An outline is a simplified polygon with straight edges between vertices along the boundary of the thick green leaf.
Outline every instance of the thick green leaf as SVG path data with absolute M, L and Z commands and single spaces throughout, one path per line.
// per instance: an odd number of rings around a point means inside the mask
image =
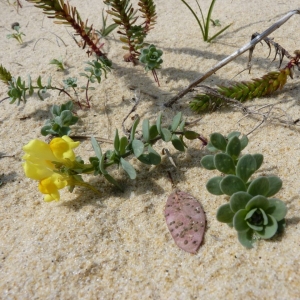
M 150 128 L 149 133 L 149 140 L 151 140 L 155 138 L 158 134 L 157 127 L 156 125 L 152 125 Z
M 189 130 L 185 131 L 184 132 L 185 139 L 186 138 L 190 140 L 193 140 L 198 138 L 199 136 L 199 134 L 197 132 L 193 131 L 187 131 Z
M 237 131 L 234 131 L 232 132 L 227 135 L 227 139 L 229 140 L 233 138 L 234 137 L 239 137 L 241 133 Z
M 241 244 L 248 249 L 253 248 L 253 231 L 254 230 L 250 229 L 247 231 L 238 232 L 238 239 Z
M 136 172 L 132 165 L 124 159 L 121 157 L 120 161 L 122 168 L 126 171 L 130 178 L 131 179 L 135 179 L 136 177 Z
M 92 146 L 94 150 L 96 155 L 99 160 L 100 161 L 102 157 L 102 153 L 101 148 L 95 138 L 92 135 L 91 140 Z
M 179 151 L 183 151 L 181 152 L 185 151 L 185 146 L 181 139 L 179 139 L 174 133 L 172 136 L 172 140 L 171 140 L 174 147 L 176 149 Z
M 119 136 L 117 128 L 116 131 L 114 141 L 114 148 L 116 153 L 119 154 L 120 141 Z
M 252 155 L 253 157 L 256 161 L 256 170 L 258 170 L 261 166 L 263 162 L 263 155 L 261 154 L 254 154 Z
M 139 116 L 134 122 L 131 129 L 130 138 L 129 142 L 132 142 L 134 138 L 137 126 L 138 126 L 140 120 Z
M 268 239 L 272 237 L 276 234 L 278 227 L 278 225 L 276 219 L 272 216 L 268 215 L 268 223 L 264 228 L 262 231 L 256 231 L 256 235 L 257 234 L 263 239 Z
M 128 145 L 128 140 L 126 136 L 124 136 L 120 139 L 120 143 L 119 152 L 121 156 L 125 154 L 127 145 Z
M 227 142 L 223 135 L 219 133 L 214 133 L 210 135 L 210 141 L 213 146 L 218 149 L 222 151 L 224 151 L 226 150 Z
M 132 142 L 132 148 L 135 156 L 138 157 L 143 154 L 144 150 L 144 143 L 142 141 L 135 139 Z
M 150 165 L 157 165 L 161 162 L 161 158 L 159 154 L 149 145 L 148 148 L 148 154 L 143 154 L 138 157 L 139 160 L 144 163 Z
M 269 182 L 267 178 L 268 177 L 258 177 L 251 182 L 248 188 L 247 192 L 253 196 L 260 195 L 262 195 L 266 196 L 268 194 L 269 190 Z
M 123 190 L 123 189 L 121 185 L 110 175 L 107 173 L 108 174 L 104 174 L 104 176 L 106 179 L 107 180 L 112 184 L 119 188 L 122 192 Z
M 220 183 L 220 187 L 223 192 L 225 194 L 230 196 L 237 192 L 242 191 L 246 191 L 246 186 L 244 182 L 238 177 L 234 175 L 228 175 L 224 177 Z
M 247 136 L 245 135 L 243 135 L 240 140 L 241 146 L 241 151 L 247 146 L 249 141 Z
M 228 223 L 232 223 L 234 215 L 234 211 L 233 213 L 232 211 L 229 204 L 225 204 L 221 206 L 220 206 L 217 211 L 216 217 L 219 222 Z
M 220 187 L 220 183 L 224 177 L 218 176 L 212 178 L 207 182 L 206 187 L 209 192 L 214 195 L 220 195 L 224 194 Z
M 244 192 L 240 191 L 233 194 L 230 198 L 230 206 L 233 212 L 236 212 L 240 210 L 241 209 L 245 209 L 246 205 L 250 200 L 252 197 L 252 195 L 251 195 L 246 192 Z
M 143 122 L 142 127 L 143 139 L 145 142 L 149 142 L 150 136 L 149 125 L 149 121 L 148 119 L 144 119 Z
M 241 145 L 240 141 L 238 137 L 235 136 L 229 140 L 226 149 L 226 153 L 232 157 L 233 159 L 237 159 L 239 157 L 241 150 Z
M 156 125 L 158 133 L 161 134 L 161 125 L 162 113 L 160 112 L 156 121 Z
M 217 170 L 218 170 L 223 173 L 228 174 L 235 174 L 235 165 L 233 160 L 232 157 L 225 153 L 219 153 L 214 156 L 214 164 Z
M 178 127 L 180 123 L 182 117 L 182 113 L 180 112 L 178 113 L 174 116 L 174 117 L 172 121 L 171 127 L 171 131 L 173 132 L 176 131 L 176 130 Z
M 203 157 L 200 162 L 203 167 L 208 170 L 212 170 L 216 169 L 214 162 L 214 155 L 207 155 Z
M 282 185 L 282 181 L 279 177 L 275 176 L 267 176 L 267 178 L 269 182 L 269 190 L 266 196 L 269 197 L 273 196 L 274 195 L 281 189 Z
M 236 175 L 239 177 L 246 183 L 253 173 L 257 170 L 256 166 L 256 162 L 255 158 L 251 155 L 250 154 L 246 154 L 239 159 L 236 168 Z
M 246 216 L 248 212 L 246 209 L 242 209 L 235 213 L 235 214 L 233 218 L 233 225 L 235 229 L 239 232 L 245 231 L 249 230 L 249 227 L 246 220 Z
M 285 218 L 285 217 L 287 213 L 287 208 L 284 202 L 278 199 L 274 198 L 270 198 L 269 201 L 269 208 L 265 210 L 267 214 L 272 216 L 278 221 L 280 221 Z
M 167 142 L 171 141 L 172 135 L 171 131 L 165 128 L 162 128 L 161 131 L 161 136 L 163 141 Z
M 261 195 L 258 195 L 254 197 L 247 203 L 246 208 L 248 211 L 253 209 L 256 208 L 260 208 L 264 210 L 264 211 L 268 209 L 269 207 L 269 202 L 267 198 Z

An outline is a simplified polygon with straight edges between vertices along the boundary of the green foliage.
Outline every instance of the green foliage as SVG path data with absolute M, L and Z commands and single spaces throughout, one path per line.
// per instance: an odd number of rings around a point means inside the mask
M 73 107 L 73 103 L 74 102 L 70 101 L 60 106 L 56 105 L 53 105 L 50 110 L 51 116 L 52 114 L 53 119 L 49 120 L 46 121 L 45 125 L 41 128 L 41 133 L 43 136 L 50 135 L 62 137 L 62 136 L 70 134 L 71 130 L 69 126 L 76 124 L 78 120 L 78 117 L 74 116 L 73 117 L 72 111 Z
M 226 137 L 218 133 L 213 133 L 210 137 L 208 148 L 211 152 L 218 152 L 213 155 L 204 156 L 201 160 L 201 164 L 205 169 L 212 170 L 216 169 L 226 175 L 224 176 L 217 176 L 212 178 L 207 182 L 206 187 L 209 192 L 215 195 L 220 195 L 225 194 L 230 196 L 230 203 L 221 206 L 217 212 L 217 219 L 221 222 L 227 223 L 232 226 L 237 230 L 240 243 L 247 248 L 251 248 L 256 238 L 268 239 L 274 236 L 277 231 L 282 230 L 285 222 L 284 218 L 287 212 L 286 206 L 281 200 L 274 198 L 266 198 L 273 196 L 282 188 L 282 180 L 276 176 L 260 176 L 251 180 L 252 175 L 261 167 L 263 160 L 263 155 L 259 154 L 240 156 L 241 152 L 248 144 L 248 139 L 245 135 L 240 138 L 240 132 L 232 132 Z
M 100 145 L 94 147 L 97 156 L 89 159 L 95 168 L 95 174 L 99 174 L 108 175 L 106 168 L 113 164 L 117 164 L 121 166 L 131 179 L 136 179 L 136 173 L 133 167 L 129 162 L 125 161 L 126 157 L 133 155 L 140 161 L 145 164 L 152 165 L 158 165 L 161 161 L 160 154 L 153 149 L 153 145 L 160 139 L 166 142 L 171 141 L 175 148 L 180 151 L 184 151 L 186 147 L 183 138 L 185 131 L 181 131 L 179 127 L 180 125 L 183 129 L 185 124 L 181 122 L 182 114 L 178 113 L 173 119 L 171 124 L 167 127 L 163 127 L 161 123 L 162 118 L 162 114 L 160 113 L 155 124 L 151 126 L 149 124 L 149 120 L 144 120 L 142 124 L 142 136 L 138 138 L 135 137 L 137 127 L 140 121 L 139 117 L 136 119 L 132 127 L 129 138 L 125 137 L 120 138 L 117 129 L 114 140 L 114 149 L 106 151 L 106 153 L 102 155 L 102 153 Z M 195 138 L 200 136 L 195 133 Z M 100 161 L 104 157 L 103 163 Z M 92 143 L 95 144 L 95 139 Z M 110 182 L 115 184 L 114 182 L 110 181 Z
M 65 70 L 65 67 L 63 62 L 61 58 L 61 60 L 56 59 L 52 59 L 49 63 L 50 64 L 56 65 L 59 70 Z
M 194 111 L 199 113 L 206 110 L 211 110 L 216 108 L 227 102 L 222 98 L 222 96 L 242 102 L 257 97 L 263 97 L 283 88 L 287 80 L 287 76 L 291 76 L 291 71 L 289 66 L 278 71 L 273 71 L 266 74 L 263 77 L 254 79 L 250 81 L 244 82 L 240 82 L 232 85 L 228 87 L 224 86 L 219 86 L 215 91 L 214 95 L 206 94 L 197 94 L 194 98 L 190 103 L 190 108 Z M 217 93 L 221 96 L 216 96 Z
M 108 15 L 104 16 L 104 8 L 102 11 L 102 28 L 98 31 L 97 29 L 96 32 L 98 33 L 103 37 L 105 38 L 106 37 L 114 30 L 118 27 L 118 24 L 114 23 L 107 26 L 107 19 Z
M 0 80 L 6 84 L 10 84 L 8 83 L 12 80 L 12 76 L 10 72 L 1 64 L 0 67 Z
M 146 36 L 148 32 L 152 29 L 155 22 L 156 18 L 155 6 L 153 0 L 141 0 L 138 2 L 139 10 L 142 14 L 143 21 L 141 25 L 136 25 L 136 21 L 138 20 L 137 11 L 132 6 L 129 0 L 105 0 L 104 3 L 111 6 L 111 10 L 106 11 L 113 16 L 113 20 L 119 27 L 120 40 L 127 45 L 122 47 L 129 52 L 124 56 L 125 60 L 134 62 L 139 55 L 139 51 L 144 45 L 144 41 Z
M 161 58 L 163 51 L 158 49 L 153 45 L 152 44 L 147 48 L 145 48 L 141 50 L 141 54 L 139 58 L 140 62 L 144 64 L 145 65 L 145 69 L 146 71 L 151 70 L 158 69 L 160 68 L 163 61 Z
M 20 27 L 18 23 L 14 23 L 12 26 L 12 29 L 16 31 L 15 32 L 11 34 L 8 34 L 7 37 L 9 39 L 13 38 L 17 40 L 20 43 L 18 44 L 23 44 L 22 36 L 24 36 L 26 35 L 22 32 L 20 32 Z
M 111 61 L 105 58 L 101 57 L 100 57 L 91 62 L 87 62 L 85 63 L 89 66 L 84 69 L 85 71 L 90 73 L 91 74 L 81 73 L 80 74 L 80 75 L 85 77 L 92 83 L 94 83 L 96 80 L 99 84 L 101 81 L 102 72 L 104 72 L 106 79 L 106 75 L 108 71 L 110 71 L 112 63 L 111 62 Z
M 40 75 L 37 80 L 36 85 L 32 85 L 32 81 L 30 76 L 28 76 L 27 84 L 20 76 L 16 78 L 12 77 L 10 82 L 9 80 L 8 85 L 8 95 L 10 98 L 10 103 L 12 104 L 16 102 L 17 100 L 17 105 L 18 105 L 23 101 L 25 104 L 27 100 L 26 96 L 32 96 L 35 90 L 37 91 L 37 94 L 40 99 L 40 100 L 44 100 L 42 94 L 46 93 L 47 89 L 54 90 L 59 90 L 60 92 L 64 92 L 64 90 L 54 86 L 52 86 L 51 81 L 51 77 L 48 78 L 48 81 L 46 85 L 42 84 L 42 80 Z
M 214 26 L 220 26 L 219 20 L 215 20 L 215 21 L 211 19 L 211 16 L 215 2 L 217 0 L 212 0 L 206 17 L 205 19 L 200 5 L 199 4 L 198 0 L 195 0 L 201 15 L 201 20 L 200 20 L 195 12 L 192 8 L 185 0 L 180 0 L 183 2 L 193 15 L 197 22 L 201 31 L 202 36 L 204 41 L 209 42 L 213 40 L 226 30 L 232 25 L 230 24 L 228 25 L 211 37 L 209 39 L 209 30 L 210 22 L 212 22 Z

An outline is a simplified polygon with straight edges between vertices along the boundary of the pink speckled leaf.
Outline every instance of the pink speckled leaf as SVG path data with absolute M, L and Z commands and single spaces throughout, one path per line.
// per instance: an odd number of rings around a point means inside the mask
M 167 225 L 172 236 L 177 246 L 187 252 L 192 253 L 196 253 L 200 246 L 204 235 L 206 222 L 206 218 L 205 213 L 202 208 L 200 204 L 194 197 L 187 193 L 177 190 L 171 194 L 168 198 L 165 209 L 165 216 Z

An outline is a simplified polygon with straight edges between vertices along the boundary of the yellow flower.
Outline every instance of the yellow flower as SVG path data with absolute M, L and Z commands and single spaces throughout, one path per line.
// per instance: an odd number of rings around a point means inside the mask
M 23 147 L 25 154 L 22 158 L 24 161 L 23 166 L 26 177 L 39 181 L 39 189 L 45 196 L 45 201 L 59 200 L 59 194 L 58 190 L 63 188 L 68 185 L 74 184 L 72 177 L 65 174 L 59 174 L 55 168 L 55 164 L 52 162 L 58 162 L 70 168 L 72 167 L 75 160 L 75 155 L 72 149 L 76 148 L 81 143 L 75 142 L 67 136 L 63 136 L 62 138 L 55 138 L 48 144 L 42 141 L 36 139 L 31 141 Z

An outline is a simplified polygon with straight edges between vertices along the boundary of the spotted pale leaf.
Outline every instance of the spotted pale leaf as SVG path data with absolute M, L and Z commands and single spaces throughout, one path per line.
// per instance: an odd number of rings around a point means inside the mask
M 168 198 L 165 209 L 165 216 L 167 225 L 172 236 L 177 246 L 187 252 L 192 253 L 196 253 L 200 246 L 204 236 L 206 221 L 205 213 L 199 202 L 192 196 L 188 193 L 177 190 L 171 194 Z

